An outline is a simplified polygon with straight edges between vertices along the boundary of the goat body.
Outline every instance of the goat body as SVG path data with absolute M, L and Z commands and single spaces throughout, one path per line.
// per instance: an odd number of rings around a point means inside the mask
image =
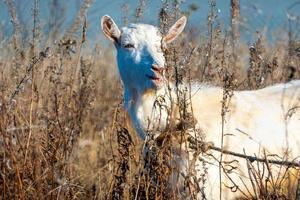
M 231 98 L 228 111 L 225 115 L 225 122 L 223 126 L 224 134 L 223 148 L 234 152 L 263 158 L 268 155 L 277 155 L 283 160 L 288 160 L 299 161 L 298 157 L 300 153 L 300 81 L 294 81 L 284 84 L 280 84 L 262 89 L 253 91 L 235 91 Z M 196 128 L 201 129 L 205 136 L 205 140 L 212 143 L 216 146 L 221 147 L 222 127 L 222 109 L 223 89 L 206 85 L 198 85 L 196 84 L 191 92 L 192 96 L 192 104 L 194 116 L 197 122 Z M 169 92 L 164 88 L 158 91 L 148 92 L 131 101 L 136 103 L 133 103 L 127 108 L 137 130 L 142 132 L 146 130 L 153 133 L 156 131 L 163 131 L 166 126 L 168 113 L 167 110 L 163 110 L 158 106 L 154 106 L 157 99 L 163 97 L 166 99 L 170 98 Z M 229 155 L 224 155 L 223 162 L 231 162 L 234 160 L 233 166 L 237 168 L 230 173 L 225 174 L 222 181 L 227 187 L 223 186 L 223 194 L 224 199 L 230 199 L 242 195 L 240 192 L 228 192 L 228 187 L 238 186 L 240 190 L 249 195 L 247 192 L 254 193 L 250 188 L 251 184 L 248 173 L 247 160 Z M 207 199 L 215 199 L 219 198 L 219 167 L 218 160 L 221 156 L 221 152 L 216 152 L 210 151 L 213 156 L 207 157 L 201 157 L 209 163 L 208 168 L 206 192 Z M 170 101 L 163 101 L 167 104 L 163 108 L 171 108 Z M 187 172 L 189 167 L 185 165 L 181 170 Z M 262 179 L 267 179 L 270 174 L 266 173 Z M 279 172 L 274 170 L 274 177 Z M 191 154 L 189 159 L 192 160 L 193 155 Z M 196 166 L 202 166 L 198 162 Z M 177 95 L 173 93 L 173 98 Z M 140 133 L 140 135 L 145 135 L 145 133 Z M 198 168 L 197 171 L 203 171 Z M 184 157 L 181 159 L 188 159 Z
M 223 89 L 202 84 L 194 84 L 191 91 L 191 102 L 194 117 L 197 121 L 196 128 L 202 130 L 206 142 L 211 142 L 215 145 L 234 152 L 261 157 L 275 154 L 284 160 L 296 160 L 299 155 L 300 129 L 300 81 L 293 81 L 288 83 L 275 85 L 263 89 L 252 91 L 235 91 L 229 101 L 228 110 L 222 119 L 222 111 Z M 176 91 L 168 89 L 163 72 L 165 60 L 161 47 L 175 39 L 182 31 L 186 23 L 186 18 L 182 17 L 171 27 L 167 35 L 162 36 L 155 26 L 140 24 L 133 24 L 119 30 L 117 26 L 109 16 L 104 16 L 101 23 L 104 34 L 113 41 L 117 50 L 117 57 L 119 70 L 124 87 L 124 103 L 136 130 L 142 140 L 146 140 L 148 136 L 158 136 L 160 132 L 164 131 L 168 125 L 170 117 L 177 110 Z M 232 199 L 244 194 L 259 193 L 255 188 L 250 189 L 253 178 L 249 171 L 260 170 L 258 165 L 254 168 L 247 160 L 229 155 L 223 155 L 219 152 L 209 151 L 210 156 L 202 156 L 201 159 L 208 163 L 207 184 L 205 189 L 206 199 L 218 199 L 220 195 L 220 186 L 222 189 L 223 199 Z M 181 164 L 181 172 L 188 174 L 188 162 L 193 156 L 192 151 L 188 158 L 183 155 L 176 156 Z M 221 156 L 222 158 L 222 185 L 220 185 L 220 174 L 219 161 Z M 261 179 L 267 180 L 271 177 L 270 170 L 262 175 Z M 195 166 L 198 171 L 202 171 L 199 158 Z M 280 174 L 281 168 L 273 169 L 272 173 Z M 231 192 L 228 187 L 235 188 L 236 192 Z M 230 169 L 226 169 L 226 163 L 230 163 Z M 220 143 L 223 136 L 223 144 Z

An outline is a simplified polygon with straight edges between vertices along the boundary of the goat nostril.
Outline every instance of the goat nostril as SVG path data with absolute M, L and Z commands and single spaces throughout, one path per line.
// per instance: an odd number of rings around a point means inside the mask
M 163 73 L 164 69 L 164 67 L 161 67 L 155 64 L 153 64 L 151 68 L 155 71 L 159 73 Z

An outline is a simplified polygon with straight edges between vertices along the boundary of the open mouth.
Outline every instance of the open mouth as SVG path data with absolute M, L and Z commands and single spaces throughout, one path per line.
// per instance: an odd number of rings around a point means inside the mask
M 145 74 L 147 75 L 145 76 L 152 80 L 160 80 L 162 78 L 158 77 Z
M 151 81 L 152 79 L 152 82 L 156 85 L 161 85 L 163 83 L 163 79 L 161 75 L 150 75 L 146 74 L 146 77 L 150 79 Z
M 153 71 L 153 75 L 150 75 L 146 74 L 146 77 L 150 79 L 156 86 L 158 86 L 162 85 L 163 81 L 163 76 L 164 68 L 160 67 L 159 67 L 156 65 L 152 65 L 151 68 L 152 73 Z

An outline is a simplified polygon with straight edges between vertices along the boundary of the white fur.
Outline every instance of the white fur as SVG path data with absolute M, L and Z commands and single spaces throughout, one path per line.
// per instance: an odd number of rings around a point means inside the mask
M 300 139 L 300 109 L 295 109 L 292 115 L 288 116 L 292 108 L 299 106 L 300 90 L 300 81 L 293 81 L 285 84 L 281 84 L 254 91 L 235 91 L 230 104 L 228 113 L 226 113 L 226 122 L 224 128 L 224 148 L 239 153 L 251 155 L 263 156 L 264 151 L 268 154 L 276 154 L 282 156 L 288 147 L 289 153 L 289 161 L 300 155 L 299 151 Z M 115 43 L 117 50 L 117 55 L 118 65 L 125 92 L 125 106 L 140 137 L 145 140 L 147 134 L 156 134 L 165 129 L 168 115 L 167 110 L 176 104 L 171 105 L 170 97 L 176 100 L 174 89 L 170 94 L 165 83 L 161 86 L 154 83 L 145 76 L 146 74 L 155 75 L 154 71 L 150 67 L 154 64 L 164 67 L 165 61 L 161 48 L 161 42 L 163 38 L 159 33 L 157 28 L 150 25 L 138 24 L 133 24 L 129 26 L 121 29 L 121 35 Z M 212 142 L 217 146 L 221 147 L 222 122 L 221 113 L 222 107 L 221 103 L 223 90 L 221 88 L 209 86 L 201 84 L 194 84 L 191 92 L 194 115 L 197 121 L 197 128 L 202 129 L 207 141 Z M 219 199 L 219 171 L 218 163 L 210 157 L 204 157 L 210 163 L 208 166 L 207 184 L 206 189 L 207 199 Z M 246 187 L 251 188 L 247 167 L 246 160 L 225 155 L 223 160 L 229 161 L 235 159 L 239 162 L 234 164 L 239 168 L 230 174 L 230 179 L 234 180 L 244 192 Z M 223 199 L 231 199 L 240 195 L 238 192 L 233 193 L 223 185 Z M 231 182 L 225 175 L 222 178 L 224 184 L 228 186 L 232 186 Z M 135 48 L 129 49 L 123 48 L 128 43 L 133 44 Z M 219 158 L 221 153 L 211 151 L 215 158 Z M 165 106 L 160 107 L 154 103 L 158 100 Z M 180 162 L 185 163 L 186 159 L 183 156 Z M 185 20 L 180 28 L 182 30 L 185 24 Z M 186 171 L 186 166 L 182 166 L 182 170 Z M 171 28 L 173 33 L 175 29 Z M 244 184 L 240 181 L 243 180 Z

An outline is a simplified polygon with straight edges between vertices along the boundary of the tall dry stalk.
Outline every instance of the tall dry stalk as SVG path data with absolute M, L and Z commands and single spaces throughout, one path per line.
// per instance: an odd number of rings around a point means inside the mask
M 201 74 L 201 78 L 200 80 L 202 81 L 206 75 L 211 76 L 210 72 L 212 67 L 212 57 L 214 41 L 213 39 L 214 30 L 214 26 L 216 18 L 216 1 L 214 0 L 209 0 L 209 4 L 210 8 L 209 13 L 207 17 L 207 23 L 208 37 L 209 37 L 206 48 L 206 57 L 204 66 Z
M 129 18 L 129 7 L 128 3 L 123 3 L 121 8 L 122 12 L 123 25 L 126 26 L 128 25 L 129 21 L 128 16 Z
M 135 23 L 137 23 L 141 21 L 143 17 L 145 8 L 146 6 L 146 0 L 139 0 L 139 3 L 135 11 Z
M 234 67 L 235 67 L 237 60 L 237 48 L 236 50 L 238 43 L 239 45 L 239 40 L 238 42 L 240 35 L 239 30 L 240 12 L 240 1 L 238 0 L 231 0 L 231 27 L 232 39 L 233 59 L 234 57 L 233 61 Z
M 31 74 L 31 95 L 30 100 L 29 119 L 29 132 L 27 141 L 26 146 L 24 162 L 24 165 L 26 165 L 27 157 L 28 150 L 32 134 L 33 128 L 32 130 L 33 124 L 33 112 L 34 106 L 38 98 L 36 96 L 36 86 L 37 88 L 35 81 L 35 74 L 36 68 L 35 70 L 35 65 L 32 65 Z M 39 0 L 34 0 L 34 3 L 32 11 L 34 12 L 32 14 L 33 18 L 33 22 L 32 37 L 32 41 L 30 57 L 33 59 L 35 58 L 36 50 L 37 50 L 38 34 L 39 28 L 38 30 L 39 16 Z
M 16 9 L 14 0 L 6 0 L 5 2 L 8 8 L 10 14 L 12 25 L 13 23 L 13 29 L 14 27 L 12 38 L 13 36 L 13 45 L 15 50 L 17 51 L 21 51 L 22 47 L 22 35 L 21 37 L 22 32 L 20 23 L 17 15 L 17 11 Z
M 76 16 L 71 25 L 64 34 L 64 36 L 62 38 L 65 40 L 71 37 L 71 38 L 75 36 L 76 36 L 76 32 L 82 27 L 82 23 L 83 24 L 87 14 L 88 9 L 92 4 L 94 0 L 84 0 Z

